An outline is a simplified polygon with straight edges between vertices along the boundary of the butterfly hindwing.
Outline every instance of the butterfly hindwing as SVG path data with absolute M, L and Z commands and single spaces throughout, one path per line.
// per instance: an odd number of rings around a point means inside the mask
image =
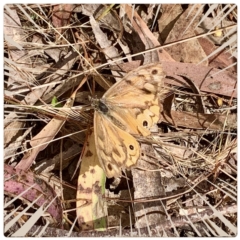
M 140 154 L 140 148 L 138 143 L 135 138 L 115 125 L 105 116 L 100 112 L 96 111 L 94 115 L 94 121 L 95 141 L 97 153 L 101 164 L 108 178 L 120 176 L 123 169 L 128 168 L 136 164 Z

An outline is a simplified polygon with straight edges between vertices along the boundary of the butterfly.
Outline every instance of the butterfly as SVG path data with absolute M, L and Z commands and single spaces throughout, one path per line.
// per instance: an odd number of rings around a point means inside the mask
M 139 144 L 135 137 L 140 136 L 147 136 L 151 133 L 149 129 L 159 120 L 160 110 L 160 106 L 159 102 L 161 97 L 164 93 L 163 86 L 163 79 L 165 76 L 161 63 L 154 63 L 141 66 L 125 75 L 120 81 L 116 83 L 103 95 L 101 99 L 95 99 L 93 103 L 95 107 L 94 118 L 94 127 L 96 151 L 101 165 L 105 172 L 108 178 L 117 177 L 121 175 L 122 170 L 129 169 L 136 165 L 141 153 Z

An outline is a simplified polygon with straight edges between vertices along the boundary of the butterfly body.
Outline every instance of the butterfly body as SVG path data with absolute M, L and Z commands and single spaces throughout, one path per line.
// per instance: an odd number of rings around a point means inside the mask
M 112 86 L 103 96 L 103 97 L 95 102 L 94 126 L 96 150 L 101 164 L 108 178 L 121 176 L 121 171 L 127 168 L 128 169 L 136 164 L 140 156 L 140 146 L 134 136 L 146 136 L 150 135 L 150 128 L 159 120 L 160 108 L 159 101 L 160 97 L 163 93 L 162 88 L 162 79 L 164 75 L 161 64 L 157 63 L 142 66 L 129 73 L 121 80 Z

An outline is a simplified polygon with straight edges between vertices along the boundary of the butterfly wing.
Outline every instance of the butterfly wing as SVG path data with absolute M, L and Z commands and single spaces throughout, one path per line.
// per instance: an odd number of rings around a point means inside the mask
M 94 121 L 95 138 L 96 148 L 100 163 L 105 171 L 107 177 L 116 177 L 121 175 L 121 170 L 127 168 L 134 166 L 140 156 L 140 145 L 132 135 L 139 135 L 146 136 L 150 134 L 149 128 L 158 121 L 160 112 L 159 98 L 165 93 L 162 88 L 162 80 L 164 76 L 161 64 L 154 63 L 140 67 L 137 69 L 129 73 L 120 81 L 111 87 L 98 102 L 98 109 L 95 110 Z
M 108 107 L 109 111 L 109 117 L 117 123 L 119 123 L 119 127 L 131 134 L 137 134 L 141 135 L 146 136 L 150 134 L 149 128 L 150 128 L 158 121 L 160 113 L 160 105 L 159 100 L 165 93 L 163 86 L 163 79 L 165 75 L 163 71 L 161 63 L 153 63 L 140 67 L 133 71 L 129 73 L 120 81 L 114 85 L 106 92 L 102 98 L 103 103 Z
M 135 138 L 112 123 L 112 122 L 107 116 L 100 112 L 96 110 L 94 114 L 94 124 L 95 140 L 96 148 L 99 160 L 108 178 L 121 176 L 121 170 L 135 165 L 140 155 L 140 148 L 138 143 Z

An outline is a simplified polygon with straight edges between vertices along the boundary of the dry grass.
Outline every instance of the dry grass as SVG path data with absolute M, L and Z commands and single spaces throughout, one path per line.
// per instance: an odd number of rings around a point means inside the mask
M 236 42 L 236 27 L 237 17 L 234 5 L 136 5 L 34 5 L 7 5 L 4 9 L 4 102 L 4 179 L 5 195 L 4 218 L 6 236 L 94 236 L 228 236 L 237 236 L 237 141 Z M 102 225 L 95 225 L 99 219 L 94 218 L 88 223 L 78 216 L 84 216 L 83 212 L 76 211 L 77 201 L 86 201 L 86 199 L 75 199 L 80 186 L 78 180 L 80 162 L 88 148 L 88 136 L 93 126 L 93 108 L 89 101 L 89 96 L 99 97 L 126 73 L 141 65 L 161 61 L 166 74 L 164 81 L 168 93 L 163 101 L 163 110 L 158 126 L 150 138 L 137 138 L 141 145 L 143 155 L 137 167 L 120 179 L 107 179 L 104 197 L 95 196 L 99 205 L 97 211 L 91 215 L 101 216 Z M 104 187 L 105 178 L 101 175 L 102 185 Z M 106 232 L 92 231 L 101 229 Z M 84 229 L 89 231 L 79 232 Z

